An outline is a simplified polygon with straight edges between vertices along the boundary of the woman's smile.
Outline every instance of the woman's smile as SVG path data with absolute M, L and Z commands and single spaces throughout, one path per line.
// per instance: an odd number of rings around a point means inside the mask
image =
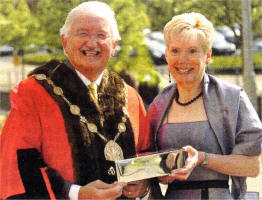
M 178 71 L 178 72 L 183 74 L 187 74 L 193 71 L 193 68 L 183 68 L 175 67 L 176 71 Z

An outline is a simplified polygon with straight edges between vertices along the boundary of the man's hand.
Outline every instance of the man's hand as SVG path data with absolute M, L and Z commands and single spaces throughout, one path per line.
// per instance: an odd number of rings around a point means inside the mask
M 80 188 L 80 190 L 78 194 L 78 199 L 115 199 L 121 196 L 122 194 L 123 187 L 127 185 L 124 183 L 120 183 L 108 184 L 98 180 L 95 181 L 90 183 Z
M 144 180 L 129 182 L 126 187 L 124 187 L 123 191 L 123 195 L 129 198 L 143 197 L 144 196 L 147 194 L 149 187 L 148 179 L 147 181 L 146 179 Z

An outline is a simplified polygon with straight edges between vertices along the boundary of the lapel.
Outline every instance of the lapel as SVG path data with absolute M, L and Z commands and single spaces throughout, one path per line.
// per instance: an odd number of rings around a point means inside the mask
M 203 91 L 203 95 L 204 105 L 208 120 L 213 131 L 216 137 L 223 154 L 226 154 L 225 144 L 225 133 L 224 114 L 225 110 L 221 99 L 222 92 L 213 87 L 207 74 L 205 74 L 204 78 Z
M 222 100 L 222 91 L 220 87 L 215 87 L 210 84 L 210 80 L 208 75 L 206 73 L 204 76 L 203 93 L 203 95 L 204 105 L 208 120 L 217 140 L 223 154 L 227 154 L 226 147 L 227 139 L 225 132 L 225 124 L 224 122 L 226 112 L 227 114 L 227 109 L 226 109 Z M 170 91 L 168 95 L 164 100 L 164 102 L 163 106 L 159 109 L 161 113 L 155 129 L 155 136 L 154 134 L 155 146 L 156 150 L 158 151 L 157 142 L 157 134 L 166 114 L 172 103 L 172 100 L 176 94 L 176 84 L 174 84 Z
M 172 88 L 171 88 L 169 93 L 167 97 L 164 101 L 164 103 L 162 107 L 162 108 L 159 109 L 161 110 L 160 113 L 161 113 L 157 125 L 155 129 L 154 142 L 155 140 L 155 148 L 158 152 L 157 140 L 157 137 L 158 131 L 163 121 L 165 116 L 168 111 L 168 110 L 172 103 L 172 101 L 175 95 L 176 91 L 176 84 L 174 84 Z

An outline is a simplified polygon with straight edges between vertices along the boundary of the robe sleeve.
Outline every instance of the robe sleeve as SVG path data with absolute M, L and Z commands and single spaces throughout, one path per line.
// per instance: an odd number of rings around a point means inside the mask
M 1 136 L 0 177 L 1 182 L 0 187 L 1 198 L 6 198 L 13 195 L 21 194 L 25 193 L 25 189 L 20 175 L 17 156 L 17 151 L 20 149 L 35 149 L 40 150 L 40 125 L 38 117 L 35 112 L 33 106 L 33 102 L 31 102 L 30 97 L 32 94 L 23 89 L 23 83 L 20 83 L 19 85 L 12 89 L 10 96 L 11 106 L 11 111 L 7 119 L 2 131 Z
M 258 116 L 249 99 L 246 93 L 242 90 L 240 93 L 239 107 L 238 114 L 237 125 L 236 129 L 235 144 L 232 151 L 232 154 L 237 154 L 251 156 L 255 156 L 260 154 L 261 152 L 262 130 L 262 126 Z M 248 177 L 243 177 L 233 176 L 232 179 L 231 192 L 234 199 L 243 199 L 246 192 L 247 185 L 246 184 L 246 178 Z
M 36 198 L 43 199 L 50 198 L 54 199 L 55 195 L 50 181 L 54 181 L 60 180 L 62 185 L 66 184 L 56 173 L 56 171 L 49 168 L 48 167 L 42 158 L 41 152 L 42 144 L 42 126 L 40 118 L 38 114 L 38 108 L 35 96 L 36 94 L 35 88 L 30 86 L 36 81 L 29 78 L 12 89 L 10 94 L 11 110 L 4 127 L 0 136 L 0 142 L 1 146 L 0 153 L 0 198 L 3 199 L 9 198 L 22 199 L 29 199 Z
M 149 122 L 148 120 L 146 111 L 142 99 L 133 87 L 128 86 L 128 110 L 129 112 L 131 125 L 134 133 L 135 142 L 136 148 L 136 152 L 139 153 L 151 150 L 153 145 L 152 138 L 150 135 L 149 130 Z
M 240 154 L 249 156 L 253 156 L 261 154 L 262 131 L 262 126 L 261 122 L 246 93 L 242 90 L 240 94 L 239 113 L 237 123 L 236 136 L 235 141 L 235 145 L 233 149 L 232 154 Z

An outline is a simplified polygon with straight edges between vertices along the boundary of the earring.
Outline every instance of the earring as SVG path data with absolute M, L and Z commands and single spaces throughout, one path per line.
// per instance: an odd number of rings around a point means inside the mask
M 210 61 L 210 58 L 207 58 L 206 64 L 208 65 Z
M 209 63 L 210 59 L 208 59 L 206 63 L 205 71 L 208 73 L 212 73 L 209 71 Z
M 169 83 L 171 83 L 171 79 L 170 72 L 168 69 L 169 81 Z

